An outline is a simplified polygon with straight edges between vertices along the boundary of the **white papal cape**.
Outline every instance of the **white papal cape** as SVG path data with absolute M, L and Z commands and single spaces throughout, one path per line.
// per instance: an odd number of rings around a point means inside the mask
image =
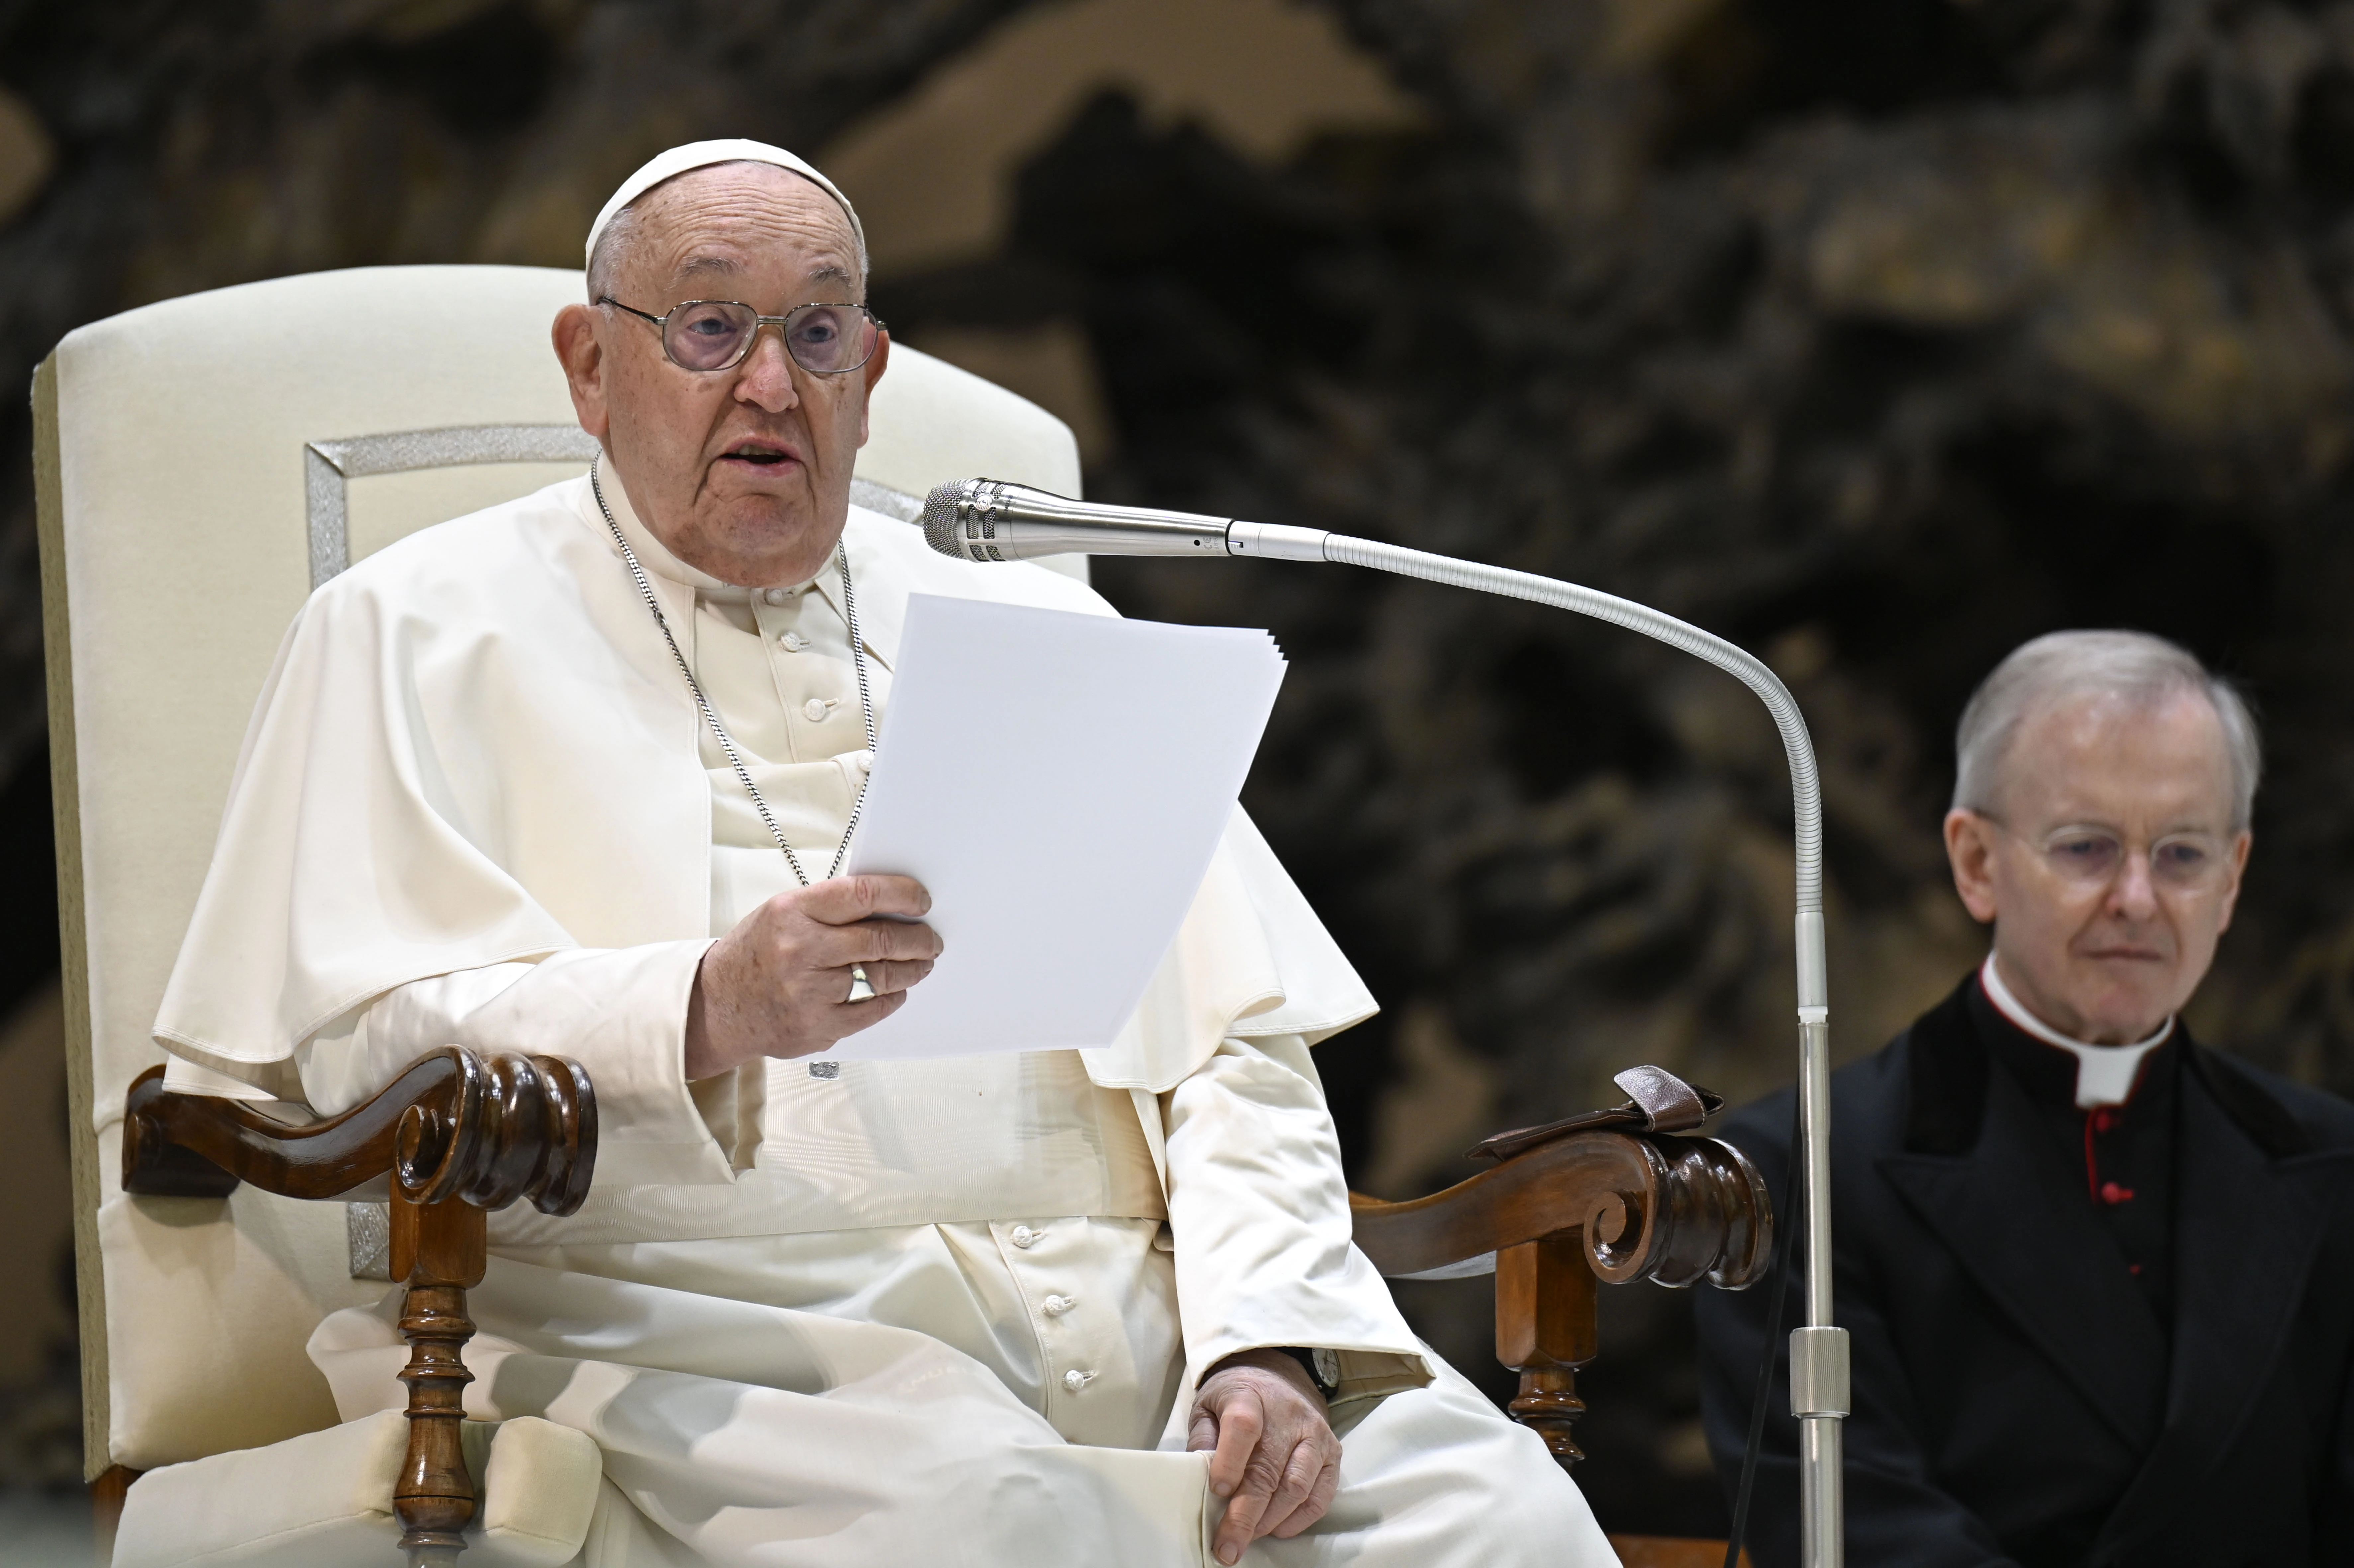
M 343 1108 L 440 1044 L 566 1054 L 585 1064 L 599 1093 L 600 1137 L 595 1191 L 578 1216 L 497 1215 L 489 1277 L 472 1296 L 471 1415 L 546 1415 L 597 1439 L 607 1479 L 583 1563 L 1202 1564 L 1215 1512 L 1182 1424 L 1201 1372 L 1238 1350 L 1303 1345 L 1338 1353 L 1343 1487 L 1327 1520 L 1294 1542 L 1260 1542 L 1252 1562 L 1612 1563 L 1582 1499 L 1543 1451 L 1414 1338 L 1351 1236 L 1345 1189 L 1310 1046 L 1373 1011 L 1369 994 L 1239 810 L 1183 927 L 1129 1028 L 1105 1049 L 897 1063 L 763 1062 L 695 1086 L 681 1072 L 685 1004 L 704 948 L 790 877 L 708 735 L 582 478 L 408 537 L 321 588 L 290 630 L 249 732 L 213 863 L 156 1025 L 178 1084 Z M 676 561 L 637 522 L 610 475 L 604 489 L 702 679 L 805 863 L 829 861 L 866 768 L 838 582 L 732 589 Z M 913 591 L 1111 614 L 1085 586 L 1034 567 L 979 567 L 937 556 L 913 527 L 854 508 L 843 540 L 878 710 Z M 401 1404 L 394 1298 L 325 1320 L 311 1345 L 347 1420 Z

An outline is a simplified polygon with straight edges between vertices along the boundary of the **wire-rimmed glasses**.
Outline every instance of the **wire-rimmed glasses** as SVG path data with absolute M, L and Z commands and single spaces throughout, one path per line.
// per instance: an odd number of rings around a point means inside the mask
M 743 362 L 763 325 L 776 325 L 793 362 L 814 374 L 837 375 L 859 369 L 873 356 L 885 324 L 864 305 L 818 302 L 801 304 L 781 315 L 765 315 L 743 302 L 699 301 L 684 302 L 663 315 L 652 314 L 605 295 L 599 300 L 656 325 L 667 359 L 683 369 L 705 373 L 727 370 Z
M 2019 832 L 1989 813 L 1978 812 L 1980 817 L 2034 851 L 2061 879 L 2085 887 L 2110 885 L 2130 858 L 2145 860 L 2151 882 L 2160 887 L 2202 893 L 2222 884 L 2231 865 L 2231 845 L 2209 833 L 2192 831 L 2167 834 L 2151 842 L 2129 844 L 2122 835 L 2105 826 L 2067 825 L 2038 839 Z

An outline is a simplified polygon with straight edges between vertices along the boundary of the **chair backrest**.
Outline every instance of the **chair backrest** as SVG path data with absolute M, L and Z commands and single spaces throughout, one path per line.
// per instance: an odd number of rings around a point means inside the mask
M 578 472 L 588 453 L 547 341 L 552 315 L 583 292 L 579 273 L 505 267 L 410 267 L 315 274 L 233 288 L 146 306 L 75 331 L 36 372 L 35 440 L 73 1125 L 88 1469 L 143 1468 L 290 1437 L 335 1420 L 327 1387 L 302 1354 L 307 1334 L 326 1311 L 376 1298 L 383 1284 L 351 1278 L 345 1205 L 292 1202 L 243 1188 L 226 1202 L 125 1197 L 118 1183 L 123 1091 L 160 1054 L 150 1028 L 206 868 L 246 721 L 286 625 L 316 582 L 411 531 Z M 1069 429 L 1044 410 L 937 359 L 896 347 L 858 467 L 858 499 L 904 518 L 934 482 L 984 472 L 1076 494 L 1077 449 Z

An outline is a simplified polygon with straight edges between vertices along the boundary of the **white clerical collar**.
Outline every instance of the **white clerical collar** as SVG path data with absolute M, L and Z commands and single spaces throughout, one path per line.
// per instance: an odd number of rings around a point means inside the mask
M 2128 1044 L 2096 1044 L 2070 1038 L 2042 1022 L 2014 996 L 2001 979 L 1994 955 L 1990 952 L 1981 968 L 1981 980 L 1988 999 L 2009 1022 L 2040 1041 L 2070 1053 L 2079 1064 L 2074 1104 L 2084 1109 L 2124 1104 L 2130 1098 L 2144 1057 L 2171 1036 L 2176 1022 L 2171 1015 L 2151 1037 Z
M 721 602 L 747 602 L 756 590 L 723 581 L 686 563 L 673 554 L 635 514 L 625 487 L 608 467 L 598 474 L 603 498 L 616 524 L 648 572 L 692 588 L 702 597 Z M 822 571 L 811 581 L 789 586 L 795 590 L 816 587 L 823 593 Z

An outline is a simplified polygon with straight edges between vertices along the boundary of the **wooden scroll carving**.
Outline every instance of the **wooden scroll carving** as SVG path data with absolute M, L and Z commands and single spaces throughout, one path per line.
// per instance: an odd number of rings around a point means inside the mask
M 454 1568 L 477 1499 L 460 1448 L 465 1344 L 473 1333 L 465 1295 L 485 1274 L 485 1213 L 525 1199 L 551 1215 L 575 1213 L 588 1193 L 598 1133 L 593 1086 L 580 1065 L 555 1056 L 485 1055 L 451 1045 L 421 1056 L 374 1098 L 334 1118 L 297 1126 L 280 1123 L 243 1101 L 166 1093 L 160 1066 L 136 1078 L 127 1097 L 122 1154 L 122 1188 L 141 1195 L 221 1197 L 242 1182 L 296 1199 L 334 1199 L 387 1177 L 391 1189 L 391 1272 L 407 1287 L 399 1326 L 412 1355 L 400 1378 L 408 1389 L 409 1439 L 394 1501 L 410 1568 Z
M 1497 1357 L 1522 1375 L 1511 1414 L 1538 1432 L 1565 1467 L 1583 1457 L 1571 1435 L 1585 1407 L 1575 1392 L 1575 1372 L 1596 1355 L 1594 1282 L 1652 1281 L 1677 1289 L 1704 1281 L 1720 1288 L 1744 1289 L 1762 1277 L 1771 1254 L 1773 1217 L 1764 1181 L 1740 1150 L 1716 1139 L 1594 1129 L 1551 1136 L 1439 1194 L 1392 1204 L 1352 1194 L 1355 1242 L 1386 1277 L 1446 1277 L 1496 1271 Z

